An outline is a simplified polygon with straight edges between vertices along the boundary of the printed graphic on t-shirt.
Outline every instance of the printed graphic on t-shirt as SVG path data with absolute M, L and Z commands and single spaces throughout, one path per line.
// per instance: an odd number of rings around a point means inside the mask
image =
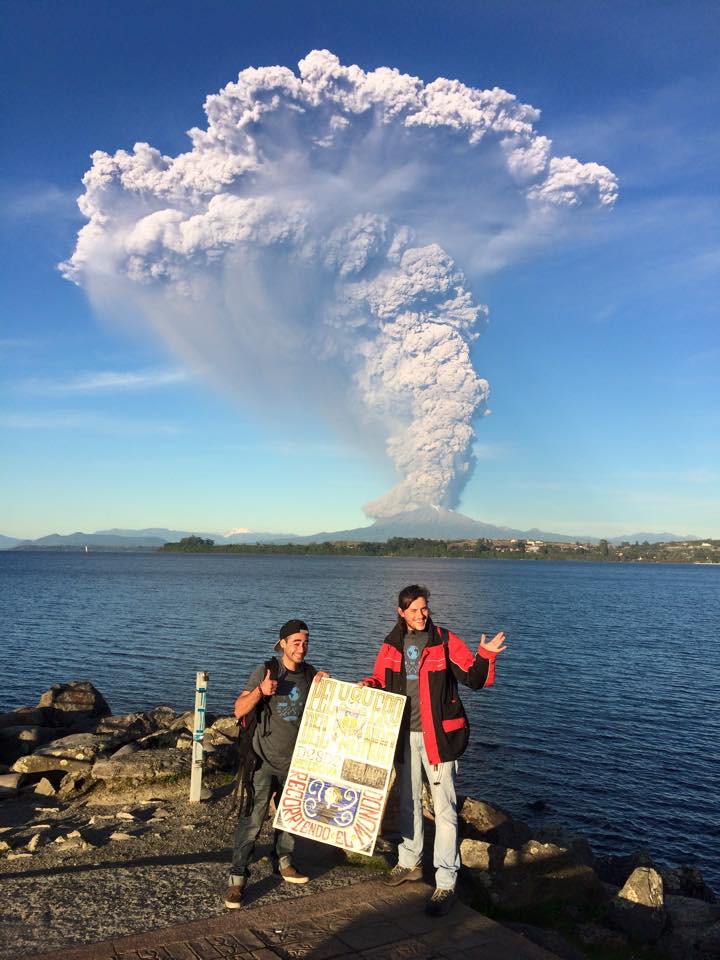
M 420 656 L 420 649 L 417 644 L 411 642 L 406 645 L 404 650 L 406 679 L 411 680 L 417 680 L 418 676 L 418 671 Z
M 274 700 L 274 708 L 280 718 L 289 723 L 298 723 L 302 712 L 303 704 L 299 688 L 293 684 L 287 694 L 279 694 L 280 684 Z

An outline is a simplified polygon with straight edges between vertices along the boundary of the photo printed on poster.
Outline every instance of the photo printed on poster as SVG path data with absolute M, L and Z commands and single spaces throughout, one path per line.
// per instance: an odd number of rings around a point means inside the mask
M 290 767 L 274 821 L 275 828 L 362 854 L 372 855 L 379 830 L 387 796 L 398 734 L 406 700 L 404 696 L 329 678 L 325 678 L 311 685 Z

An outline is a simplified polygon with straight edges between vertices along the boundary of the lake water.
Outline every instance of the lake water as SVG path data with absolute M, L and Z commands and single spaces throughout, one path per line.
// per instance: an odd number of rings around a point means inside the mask
M 0 621 L 5 675 L 0 710 L 33 704 L 53 682 L 92 679 L 117 714 L 167 703 L 180 710 L 192 707 L 195 670 L 209 670 L 208 709 L 227 713 L 253 667 L 269 656 L 279 625 L 291 616 L 306 619 L 311 628 L 310 661 L 341 679 L 354 680 L 370 671 L 379 644 L 393 623 L 397 590 L 411 581 L 429 585 L 434 618 L 474 646 L 481 632 L 507 631 L 510 648 L 499 657 L 496 686 L 463 697 L 472 723 L 471 744 L 460 765 L 461 790 L 505 807 L 532 823 L 562 823 L 588 836 L 597 852 L 626 852 L 646 844 L 662 863 L 696 862 L 720 893 L 720 568 L 705 566 L 584 564 L 512 561 L 204 555 L 57 554 L 0 552 Z M 547 806 L 542 815 L 532 814 L 527 805 L 541 799 Z

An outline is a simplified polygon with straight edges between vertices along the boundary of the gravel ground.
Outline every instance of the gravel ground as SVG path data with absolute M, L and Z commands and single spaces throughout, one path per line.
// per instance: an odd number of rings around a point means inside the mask
M 93 942 L 222 913 L 234 822 L 228 788 L 217 785 L 209 802 L 189 804 L 187 781 L 161 787 L 157 784 L 123 792 L 95 792 L 68 805 L 31 795 L 0 802 L 0 875 L 2 895 L 0 906 L 0 960 L 27 956 L 65 945 Z M 268 820 L 261 836 L 247 896 L 248 905 L 306 896 L 314 890 L 351 884 L 368 878 L 370 869 L 384 867 L 382 858 L 352 863 L 333 848 L 298 839 L 295 860 L 312 878 L 306 886 L 284 884 L 274 872 L 270 858 L 271 828 Z

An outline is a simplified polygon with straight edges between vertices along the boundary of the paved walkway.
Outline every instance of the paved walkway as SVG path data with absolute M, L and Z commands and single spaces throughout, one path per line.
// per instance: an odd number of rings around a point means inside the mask
M 423 909 L 431 888 L 419 883 L 390 888 L 377 880 L 281 902 L 228 912 L 216 917 L 92 945 L 68 947 L 35 956 L 32 960 L 410 960 L 540 960 L 558 960 L 555 956 L 458 902 L 446 918 L 427 918 Z

